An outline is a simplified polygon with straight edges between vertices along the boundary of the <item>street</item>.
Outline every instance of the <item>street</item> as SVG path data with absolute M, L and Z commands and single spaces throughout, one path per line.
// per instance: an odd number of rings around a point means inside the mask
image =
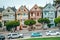
M 19 33 L 20 33 L 24 34 L 24 38 L 31 38 L 31 33 L 34 32 L 40 32 L 44 35 L 41 37 L 45 37 L 46 35 L 46 31 L 50 31 L 48 30 L 40 30 L 30 31 L 26 30 L 23 30 L 19 31 Z M 8 39 L 7 36 L 7 34 L 10 32 L 0 32 L 1 33 L 3 33 L 5 35 L 6 39 L 5 40 L 16 40 L 21 38 L 13 39 Z M 53 30 L 51 31 L 56 31 L 60 32 L 60 30 L 56 29 L 57 30 Z M 55 35 L 58 36 L 60 37 L 60 35 Z M 17 32 L 17 33 L 18 33 L 18 32 Z

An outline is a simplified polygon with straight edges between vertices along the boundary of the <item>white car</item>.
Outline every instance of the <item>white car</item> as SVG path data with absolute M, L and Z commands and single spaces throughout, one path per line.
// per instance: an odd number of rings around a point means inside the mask
M 48 31 L 47 33 L 46 31 L 46 35 L 60 35 L 60 32 L 52 31 Z
M 23 38 L 23 34 L 15 33 L 9 33 L 8 35 L 8 39 L 13 38 Z

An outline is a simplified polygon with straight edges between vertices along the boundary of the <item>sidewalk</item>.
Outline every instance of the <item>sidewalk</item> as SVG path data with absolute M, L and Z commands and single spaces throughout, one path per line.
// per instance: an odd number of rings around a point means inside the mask
M 17 40 L 21 40 L 33 38 L 45 38 L 56 37 L 60 37 L 60 35 L 56 36 L 48 36 L 36 37 L 30 37 L 20 38 Z

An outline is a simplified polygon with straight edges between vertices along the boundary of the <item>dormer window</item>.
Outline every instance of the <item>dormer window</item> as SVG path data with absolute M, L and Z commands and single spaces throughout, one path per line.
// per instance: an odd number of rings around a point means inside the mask
M 37 9 L 36 7 L 35 9 Z
M 10 10 L 7 11 L 10 12 Z

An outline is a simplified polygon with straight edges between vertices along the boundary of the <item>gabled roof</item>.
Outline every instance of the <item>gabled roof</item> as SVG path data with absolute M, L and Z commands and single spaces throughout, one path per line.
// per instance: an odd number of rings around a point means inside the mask
M 36 4 L 29 10 L 31 11 L 35 11 L 32 9 L 36 9 L 36 8 L 40 10 L 37 11 L 40 11 L 42 9 Z
M 47 3 L 43 9 L 44 11 L 46 8 L 50 8 L 48 9 L 49 11 L 52 7 L 54 11 L 55 8 L 56 11 L 56 8 L 50 3 L 48 3 L 48 5 Z
M 4 9 L 5 8 L 0 8 L 0 12 L 2 12 Z
M 16 8 L 15 7 L 11 7 L 11 9 L 15 12 L 16 12 Z
M 51 5 L 51 3 L 47 3 L 49 4 L 46 4 L 44 8 L 45 8 L 49 5 Z
M 16 12 L 16 8 L 14 7 L 8 7 L 4 10 L 10 9 L 15 12 Z
M 28 10 L 29 11 L 26 7 L 27 6 L 23 6 L 23 4 L 20 8 L 21 11 L 23 9 L 24 11 L 24 8 Z

